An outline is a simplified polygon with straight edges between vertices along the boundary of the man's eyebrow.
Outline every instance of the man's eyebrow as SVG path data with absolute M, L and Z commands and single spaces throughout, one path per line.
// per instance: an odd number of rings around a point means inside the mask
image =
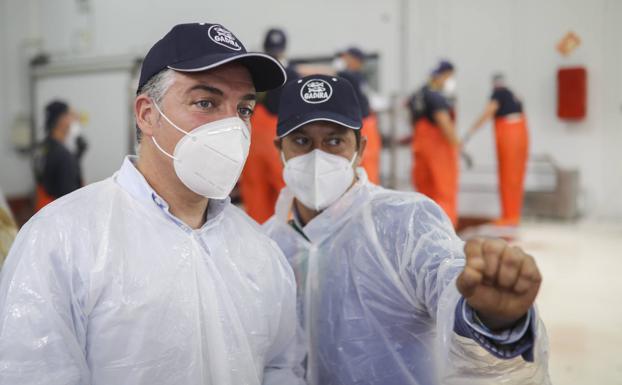
M 340 128 L 334 128 L 330 130 L 327 135 L 336 135 L 340 136 L 347 135 L 348 130 L 343 130 Z
M 193 91 L 198 90 L 202 90 L 220 96 L 224 96 L 224 92 L 220 89 L 212 86 L 201 84 L 197 84 L 187 90 L 186 93 L 190 93 Z
M 197 90 L 201 90 L 220 96 L 224 96 L 224 92 L 220 89 L 219 88 L 203 84 L 197 84 L 188 89 L 186 93 L 190 93 L 193 91 Z M 244 95 L 241 99 L 241 100 L 248 101 L 255 101 L 257 98 L 255 93 L 251 93 Z

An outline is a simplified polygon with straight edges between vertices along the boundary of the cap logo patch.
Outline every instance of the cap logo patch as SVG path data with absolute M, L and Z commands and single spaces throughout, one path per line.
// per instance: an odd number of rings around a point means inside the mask
M 329 83 L 324 80 L 320 79 L 311 79 L 304 83 L 300 92 L 301 97 L 304 101 L 308 103 L 315 104 L 322 103 L 327 101 L 331 98 L 333 91 L 332 87 Z
M 231 32 L 225 28 L 219 25 L 212 25 L 208 30 L 208 35 L 211 40 L 220 45 L 235 51 L 240 51 L 242 47 L 235 36 Z

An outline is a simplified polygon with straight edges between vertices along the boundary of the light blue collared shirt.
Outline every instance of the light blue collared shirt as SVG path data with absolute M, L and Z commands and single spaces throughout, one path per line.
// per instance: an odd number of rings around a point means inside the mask
M 136 167 L 137 156 L 127 156 L 124 161 L 120 170 L 115 174 L 114 178 L 117 183 L 134 198 L 142 203 L 152 207 L 156 207 L 171 221 L 188 233 L 192 231 L 190 227 L 170 212 L 169 204 L 151 187 L 142 174 Z M 230 198 L 220 200 L 218 199 L 209 199 L 206 217 L 206 221 L 199 231 L 211 225 L 211 222 L 219 216 L 230 202 Z

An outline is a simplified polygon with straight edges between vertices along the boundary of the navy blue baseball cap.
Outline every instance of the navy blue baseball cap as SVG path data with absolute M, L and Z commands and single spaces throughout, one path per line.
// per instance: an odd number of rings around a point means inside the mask
M 438 75 L 448 71 L 452 71 L 455 69 L 454 64 L 447 60 L 441 60 L 433 71 L 433 75 Z
M 365 60 L 367 56 L 360 48 L 354 46 L 349 48 L 344 52 L 356 58 L 361 61 L 363 61 Z
M 143 61 L 138 88 L 139 93 L 142 88 L 154 75 L 167 68 L 181 72 L 197 72 L 212 69 L 227 63 L 236 62 L 245 66 L 249 71 L 257 91 L 264 91 L 282 86 L 286 81 L 286 72 L 280 63 L 268 55 L 261 53 L 247 52 L 243 44 L 238 40 L 234 34 L 220 24 L 199 23 L 178 24 L 150 49 Z
M 285 32 L 281 29 L 275 28 L 271 28 L 266 34 L 264 41 L 263 47 L 265 52 L 280 52 L 285 51 L 287 43 L 287 38 Z
M 362 117 L 360 105 L 353 87 L 346 79 L 337 76 L 317 75 L 310 75 L 298 80 L 288 82 L 282 90 L 278 115 L 277 132 L 278 137 L 283 137 L 304 125 L 316 121 L 326 121 L 336 123 L 343 126 L 357 130 L 362 127 Z

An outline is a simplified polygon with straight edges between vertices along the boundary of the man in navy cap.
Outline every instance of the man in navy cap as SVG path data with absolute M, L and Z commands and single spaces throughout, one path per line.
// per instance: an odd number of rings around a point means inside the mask
M 250 133 L 249 120 L 255 104 L 255 93 L 280 86 L 287 80 L 282 66 L 268 55 L 248 52 L 231 31 L 219 24 L 198 23 L 177 25 L 152 47 L 144 59 L 134 107 L 140 145 L 138 157 L 127 157 L 119 171 L 110 178 L 67 195 L 44 208 L 21 230 L 2 270 L 0 289 L 0 384 L 169 385 L 177 384 L 252 385 L 270 384 L 279 385 L 302 384 L 296 340 L 295 289 L 293 273 L 279 250 L 242 211 L 231 205 L 228 196 L 240 174 L 248 152 Z
M 307 378 L 311 385 L 399 384 L 404 385 L 470 383 L 548 384 L 546 334 L 533 306 L 541 281 L 540 273 L 532 257 L 500 240 L 473 240 L 465 244 L 456 236 L 450 221 L 437 204 L 420 194 L 388 190 L 368 182 L 365 171 L 358 166 L 366 148 L 366 139 L 360 135 L 361 110 L 353 88 L 344 78 L 314 75 L 286 84 L 280 106 L 276 143 L 283 160 L 285 186 L 277 203 L 275 215 L 263 227 L 280 246 L 294 269 L 298 287 L 298 309 L 303 337 L 308 345 Z
M 453 77 L 455 70 L 454 65 L 448 61 L 443 60 L 438 63 L 437 67 L 433 70 L 427 83 L 412 96 L 409 101 L 414 137 L 412 141 L 413 163 L 412 180 L 417 191 L 429 197 L 442 207 L 452 222 L 456 227 L 458 219 L 457 205 L 459 173 L 458 166 L 458 152 L 459 142 L 454 121 L 453 106 L 447 95 L 453 94 Z

